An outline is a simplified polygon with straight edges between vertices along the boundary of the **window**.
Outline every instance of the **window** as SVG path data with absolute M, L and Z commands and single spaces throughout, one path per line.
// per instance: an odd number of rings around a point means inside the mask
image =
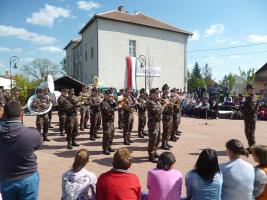
M 136 57 L 136 40 L 129 40 L 129 55 L 133 57 Z
M 95 57 L 94 56 L 94 49 L 95 48 L 91 47 L 91 58 Z
M 87 50 L 85 50 L 85 61 L 87 61 Z

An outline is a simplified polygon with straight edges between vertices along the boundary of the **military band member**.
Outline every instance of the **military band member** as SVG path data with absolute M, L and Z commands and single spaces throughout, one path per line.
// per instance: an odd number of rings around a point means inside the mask
M 144 138 L 144 130 L 146 123 L 147 119 L 146 114 L 146 108 L 147 100 L 148 100 L 146 96 L 145 90 L 143 87 L 140 91 L 140 94 L 137 100 L 138 100 L 139 103 L 137 107 L 138 109 L 138 137 L 143 138 Z
M 118 107 L 117 103 L 113 100 L 113 95 L 112 97 L 111 91 L 107 90 L 104 94 L 104 100 L 102 101 L 100 105 L 101 109 L 102 122 L 103 132 L 103 139 L 102 143 L 103 151 L 104 154 L 109 155 L 110 153 L 115 151 L 111 147 L 114 136 L 114 122 L 115 116 L 114 112 L 118 109 Z
M 46 110 L 49 108 L 51 100 L 49 96 L 45 95 L 43 89 L 39 88 L 36 90 L 36 94 L 37 96 L 33 101 L 31 106 L 34 111 L 39 112 Z M 43 140 L 46 141 L 50 141 L 50 139 L 48 139 L 48 130 L 49 124 L 48 113 L 45 114 L 37 115 L 36 121 L 36 125 L 37 129 L 40 133 L 43 131 Z
M 101 122 L 101 111 L 100 106 L 101 100 L 98 94 L 98 92 L 97 88 L 94 88 L 90 91 L 92 92 L 89 103 L 90 107 L 90 140 L 94 140 L 93 141 L 97 138 L 99 138 L 99 136 L 97 136 L 97 132 L 100 126 Z
M 81 103 L 80 110 L 80 114 L 81 118 L 80 119 L 80 130 L 88 129 L 88 123 L 90 110 L 89 103 L 89 94 L 87 86 L 83 85 L 82 89 L 82 93 L 81 91 L 80 96 Z
M 122 106 L 123 110 L 123 117 L 124 125 L 123 130 L 124 144 L 127 145 L 131 145 L 129 144 L 134 142 L 130 139 L 132 128 L 133 128 L 134 118 L 133 114 L 135 107 L 136 103 L 135 105 L 133 98 L 131 96 L 131 89 L 125 89 L 124 100 L 124 105 Z
M 61 93 L 60 98 L 59 96 L 57 103 L 58 101 L 58 108 L 59 124 L 60 136 L 64 136 L 65 128 L 66 113 L 64 109 L 64 103 L 66 99 L 68 91 L 65 87 L 64 89 L 61 90 Z
M 123 129 L 123 109 L 124 108 L 120 107 L 118 109 L 118 127 L 119 129 Z M 124 96 L 124 89 L 120 89 L 118 96 Z
M 158 156 L 159 156 L 156 151 L 161 139 L 160 126 L 162 114 L 164 107 L 162 107 L 159 101 L 159 92 L 158 88 L 155 88 L 150 90 L 150 99 L 147 104 L 148 122 L 148 131 L 149 137 L 148 150 L 149 160 L 154 163 L 158 162 L 157 161 Z
M 0 88 L 0 102 L 3 106 L 6 102 L 6 96 L 4 90 Z
M 257 115 L 256 114 L 257 109 L 256 98 L 253 85 L 249 84 L 248 83 L 246 88 L 248 96 L 246 97 L 245 102 L 242 103 L 240 108 L 244 118 L 245 132 L 246 137 L 248 142 L 249 147 L 248 150 L 251 151 L 250 147 L 251 148 L 254 144 L 255 146 L 255 132 Z
M 52 113 L 53 109 L 51 109 L 48 113 L 49 124 L 49 128 L 53 128 L 51 124 L 52 117 Z M 49 92 L 49 88 L 44 88 L 44 92 L 46 96 L 47 95 L 48 97 L 50 90 Z
M 179 99 L 178 98 L 177 94 L 174 92 L 176 92 L 174 88 L 172 91 L 171 89 L 171 98 L 174 105 L 173 106 L 173 121 L 171 133 L 170 140 L 173 141 L 177 141 L 177 139 L 180 139 L 175 136 L 178 134 L 178 129 L 180 122 L 180 112 L 181 108 L 180 107 L 181 103 Z
M 6 103 L 10 101 L 19 102 L 21 105 L 21 102 L 19 90 L 17 87 L 14 87 L 13 89 L 12 87 L 11 94 L 7 94 L 5 95 Z
M 75 96 L 75 92 L 74 89 L 70 89 L 69 93 L 64 102 L 64 107 L 66 114 L 66 119 L 65 124 L 66 122 L 66 128 L 67 140 L 68 146 L 67 144 L 68 149 L 72 149 L 73 146 L 79 146 L 78 142 L 77 144 L 76 142 L 76 138 L 78 134 L 78 119 L 77 115 L 78 111 L 78 108 L 80 105 L 79 99 Z
M 173 147 L 169 144 L 168 144 L 170 136 L 172 129 L 173 115 L 172 117 L 173 111 L 173 107 L 170 103 L 168 106 L 166 106 L 162 114 L 163 130 L 162 139 L 162 143 L 161 148 L 165 150 L 170 150 L 170 148 Z M 169 86 L 166 84 L 164 84 L 162 88 L 162 92 L 163 92 L 161 97 L 161 101 L 164 102 L 168 102 L 170 101 L 169 92 Z

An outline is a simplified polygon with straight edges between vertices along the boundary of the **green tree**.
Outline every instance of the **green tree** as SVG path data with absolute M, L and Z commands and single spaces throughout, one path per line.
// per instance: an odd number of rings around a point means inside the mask
M 201 71 L 201 69 L 198 63 L 196 62 L 194 66 L 193 65 L 192 75 L 198 78 L 202 78 Z
M 249 84 L 253 84 L 255 80 L 256 76 L 255 72 L 255 68 L 249 68 L 247 71 L 243 70 L 239 67 L 240 76 L 244 79 L 246 84 L 251 83 Z
M 190 92 L 194 92 L 195 89 L 199 87 L 204 87 L 205 85 L 205 81 L 201 78 L 197 77 L 195 74 L 188 72 L 188 91 Z
M 36 88 L 40 83 L 40 81 L 31 81 L 26 78 L 24 78 L 26 77 L 20 74 L 16 74 L 18 75 L 15 75 L 15 80 L 16 86 L 20 91 L 20 96 L 23 102 L 23 103 L 27 103 L 25 102 L 28 97 L 30 90 Z
M 228 85 L 230 91 L 232 91 L 234 87 L 236 82 L 236 78 L 235 75 L 232 74 L 232 73 L 228 73 L 230 74 L 225 75 L 221 81 L 220 84 L 223 85 Z

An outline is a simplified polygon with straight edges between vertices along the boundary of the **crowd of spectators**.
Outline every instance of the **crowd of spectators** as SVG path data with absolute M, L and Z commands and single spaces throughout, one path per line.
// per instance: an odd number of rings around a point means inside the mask
M 249 163 L 243 160 L 241 156 L 249 156 L 249 152 L 244 148 L 242 143 L 236 139 L 232 139 L 225 144 L 226 151 L 229 161 L 219 164 L 216 150 L 210 149 L 203 149 L 198 158 L 195 165 L 188 172 L 185 176 L 186 196 L 182 198 L 182 188 L 183 182 L 182 173 L 174 167 L 176 162 L 175 156 L 170 152 L 163 152 L 159 157 L 156 167 L 147 171 L 147 189 L 142 190 L 138 175 L 134 174 L 130 172 L 131 165 L 134 159 L 127 148 L 120 148 L 114 153 L 112 164 L 113 168 L 97 177 L 94 173 L 87 170 L 86 166 L 89 160 L 89 153 L 86 149 L 81 149 L 76 153 L 72 167 L 62 175 L 62 200 L 175 200 L 255 200 L 267 200 L 267 146 L 261 145 L 252 147 L 252 153 L 254 160 L 258 165 L 254 167 Z M 0 160 L 5 162 L 0 162 L 0 199 L 2 194 L 3 200 L 37 200 L 39 189 L 39 176 L 37 168 L 36 158 L 34 151 L 38 149 L 42 142 L 40 135 L 36 129 L 28 128 L 21 124 L 20 119 L 20 105 L 14 102 L 11 102 L 4 105 L 4 112 L 6 123 L 0 127 Z M 3 107 L 0 106 L 0 115 Z

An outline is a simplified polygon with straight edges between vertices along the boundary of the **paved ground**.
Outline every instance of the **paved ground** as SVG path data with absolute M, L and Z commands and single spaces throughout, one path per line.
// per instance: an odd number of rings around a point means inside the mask
M 99 175 L 111 168 L 112 155 L 108 156 L 102 155 L 101 142 L 101 138 L 94 142 L 88 140 L 88 130 L 80 133 L 78 140 L 81 146 L 72 150 L 66 149 L 66 143 L 65 138 L 59 136 L 58 129 L 58 118 L 55 112 L 53 118 L 53 125 L 55 128 L 51 129 L 49 134 L 52 141 L 50 142 L 45 142 L 41 149 L 36 152 L 38 159 L 38 166 L 41 178 L 40 189 L 40 200 L 51 200 L 60 199 L 61 191 L 61 179 L 62 173 L 69 169 L 72 164 L 75 152 L 78 148 L 85 148 L 90 151 L 90 161 L 86 167 L 89 170 Z M 224 146 L 226 141 L 233 138 L 241 139 L 246 145 L 246 140 L 243 131 L 243 121 L 227 120 L 208 120 L 209 125 L 204 125 L 205 121 L 200 119 L 186 118 L 182 118 L 181 129 L 183 131 L 181 139 L 175 143 L 170 143 L 175 147 L 171 150 L 175 155 L 177 161 L 175 165 L 175 168 L 181 171 L 184 176 L 188 170 L 192 169 L 201 150 L 207 147 L 217 149 L 220 163 L 227 160 Z M 146 149 L 148 140 L 147 138 L 141 139 L 137 138 L 137 116 L 135 116 L 135 123 L 134 127 L 133 138 L 136 141 L 128 148 L 133 152 L 134 160 L 130 171 L 137 174 L 139 177 L 142 185 L 142 189 L 146 191 L 146 176 L 148 169 L 152 168 L 156 165 L 148 162 Z M 256 135 L 257 143 L 262 144 L 267 144 L 267 121 L 259 121 L 257 124 Z M 120 130 L 116 130 L 116 134 L 114 142 L 114 148 L 123 147 L 122 141 L 122 133 Z M 27 126 L 35 126 L 35 117 L 32 116 L 24 117 L 24 124 Z M 248 159 L 248 161 L 254 164 L 251 157 Z M 186 193 L 184 189 L 182 193 Z

